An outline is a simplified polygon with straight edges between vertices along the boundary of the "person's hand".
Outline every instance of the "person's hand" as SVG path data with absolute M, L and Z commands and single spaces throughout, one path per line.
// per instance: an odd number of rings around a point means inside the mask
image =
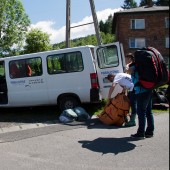
M 126 88 L 123 88 L 122 93 L 126 93 Z
M 108 104 L 110 104 L 112 100 L 112 98 L 109 98 L 108 100 Z

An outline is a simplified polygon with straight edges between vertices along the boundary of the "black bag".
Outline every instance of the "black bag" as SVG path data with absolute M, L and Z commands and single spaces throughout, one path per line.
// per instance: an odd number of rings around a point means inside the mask
M 145 88 L 148 89 L 153 89 L 161 86 L 167 83 L 168 81 L 168 71 L 164 60 L 162 56 L 158 50 L 152 47 L 148 47 L 137 50 L 134 54 L 136 66 L 136 69 L 139 75 L 139 80 L 138 84 L 134 84 L 136 85 L 140 84 L 141 85 Z

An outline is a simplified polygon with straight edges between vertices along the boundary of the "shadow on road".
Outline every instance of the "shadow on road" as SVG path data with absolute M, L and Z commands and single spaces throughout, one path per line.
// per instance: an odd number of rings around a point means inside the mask
M 6 122 L 25 123 L 32 123 L 36 122 L 37 123 L 41 123 L 54 120 L 58 120 L 59 116 L 62 112 L 60 110 L 57 106 L 41 106 L 37 107 L 23 107 L 15 108 L 0 108 L 0 123 L 2 122 Z M 85 104 L 80 107 L 83 107 L 87 112 L 91 116 L 98 110 L 102 108 L 102 105 L 98 104 Z
M 98 152 L 104 154 L 112 153 L 116 155 L 120 153 L 127 152 L 132 150 L 135 149 L 136 145 L 129 142 L 133 141 L 133 139 L 129 137 L 121 138 L 104 138 L 100 137 L 102 138 L 98 138 L 92 141 L 86 141 L 88 140 L 83 141 L 79 141 L 80 144 L 82 144 L 82 148 L 85 148 L 90 150 L 94 152 Z
M 36 122 L 40 123 L 44 122 L 58 119 L 59 113 L 59 109 L 55 106 L 42 106 L 44 107 L 40 107 L 26 108 L 28 107 L 20 108 L 0 108 L 0 122 L 7 122 L 24 123 L 32 123 Z

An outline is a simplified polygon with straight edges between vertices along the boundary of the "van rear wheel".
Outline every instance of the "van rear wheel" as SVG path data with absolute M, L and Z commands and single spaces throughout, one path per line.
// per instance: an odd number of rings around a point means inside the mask
M 78 106 L 79 104 L 79 102 L 77 98 L 70 96 L 66 96 L 61 98 L 59 106 L 60 106 L 60 110 L 63 110 L 61 111 L 68 109 L 72 109 Z

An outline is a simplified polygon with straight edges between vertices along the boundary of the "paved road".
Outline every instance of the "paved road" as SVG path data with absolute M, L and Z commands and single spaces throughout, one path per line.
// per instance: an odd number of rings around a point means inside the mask
M 135 133 L 137 127 L 125 128 L 117 128 L 113 126 L 106 126 L 102 124 L 94 119 L 88 124 L 79 122 L 68 125 L 62 125 L 58 123 L 47 124 L 46 126 L 37 128 L 34 127 L 20 130 L 14 130 L 10 132 L 0 132 L 0 149 L 1 153 L 0 160 L 0 169 L 4 170 L 69 170 L 115 170 L 169 170 L 169 113 L 165 113 L 163 114 L 159 114 L 155 116 L 155 121 L 156 129 L 154 138 L 139 140 L 134 140 L 129 137 L 131 133 Z M 11 129 L 16 126 L 12 126 Z

